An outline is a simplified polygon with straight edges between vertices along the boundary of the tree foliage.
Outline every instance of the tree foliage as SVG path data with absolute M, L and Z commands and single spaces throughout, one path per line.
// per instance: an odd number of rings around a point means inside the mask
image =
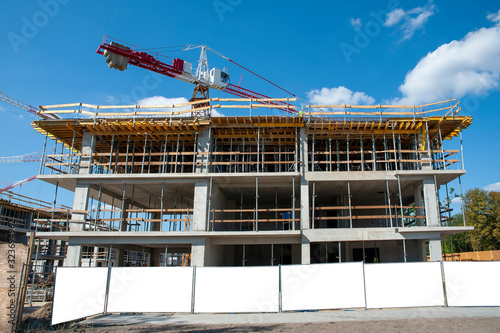
M 500 192 L 488 192 L 479 188 L 475 188 L 467 191 L 464 197 L 465 217 L 467 225 L 474 226 L 475 230 L 467 233 L 472 247 L 475 251 L 494 250 L 500 249 Z

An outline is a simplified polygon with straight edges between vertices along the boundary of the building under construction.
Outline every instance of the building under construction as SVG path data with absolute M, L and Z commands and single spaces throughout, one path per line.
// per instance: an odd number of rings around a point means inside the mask
M 449 208 L 440 206 L 439 188 L 465 174 L 460 132 L 471 124 L 471 117 L 461 116 L 458 103 L 451 101 L 420 106 L 385 106 L 309 105 L 299 114 L 287 99 L 276 100 L 291 113 L 280 115 L 263 115 L 276 106 L 261 100 L 232 98 L 226 99 L 215 98 L 176 105 L 160 106 L 99 106 L 80 103 L 42 107 L 42 114 L 59 116 L 33 122 L 34 128 L 45 136 L 45 150 L 54 143 L 55 153 L 44 154 L 42 173 L 37 178 L 75 193 L 70 218 L 48 218 L 44 221 L 52 230 L 37 233 L 37 237 L 67 242 L 68 248 L 64 266 L 82 266 L 82 254 L 90 248 L 102 253 L 103 264 L 121 266 L 132 263 L 150 266 L 179 265 L 214 266 L 241 266 L 363 261 L 380 262 L 426 261 L 429 252 L 432 261 L 441 260 L 441 242 L 445 236 L 471 230 L 465 226 L 449 226 Z M 200 117 L 189 108 L 193 105 L 209 114 L 214 109 L 232 116 Z M 458 149 L 445 149 L 446 142 L 453 142 Z

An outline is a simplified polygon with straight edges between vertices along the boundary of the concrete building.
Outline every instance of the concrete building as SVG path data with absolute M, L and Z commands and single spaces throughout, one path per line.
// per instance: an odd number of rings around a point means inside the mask
M 94 247 L 114 256 L 113 265 L 127 265 L 127 257 L 138 256 L 140 265 L 157 266 L 182 263 L 199 266 L 240 266 L 362 261 L 379 262 L 426 261 L 428 253 L 432 261 L 441 260 L 441 242 L 445 235 L 465 232 L 473 227 L 449 227 L 444 207 L 440 207 L 439 188 L 465 174 L 462 149 L 447 150 L 443 147 L 472 123 L 471 117 L 460 116 L 458 104 L 432 105 L 392 109 L 388 106 L 359 107 L 353 106 L 320 106 L 336 112 L 319 112 L 316 106 L 307 106 L 305 116 L 289 115 L 256 115 L 255 109 L 269 107 L 254 100 L 232 99 L 207 100 L 208 107 L 235 111 L 236 115 L 206 118 L 179 116 L 189 111 L 176 111 L 187 104 L 158 107 L 150 112 L 139 106 L 109 113 L 101 112 L 105 108 L 80 103 L 45 107 L 44 112 L 61 115 L 59 120 L 37 120 L 32 125 L 47 138 L 55 139 L 56 154 L 46 155 L 45 171 L 37 178 L 75 192 L 69 231 L 50 231 L 39 233 L 39 237 L 68 242 L 68 251 L 64 266 L 82 266 L 82 247 Z M 221 105 L 236 100 L 244 104 Z M 238 116 L 242 109 L 251 115 Z

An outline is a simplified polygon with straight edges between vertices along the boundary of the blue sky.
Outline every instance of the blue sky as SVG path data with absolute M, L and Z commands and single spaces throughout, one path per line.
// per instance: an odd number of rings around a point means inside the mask
M 308 102 L 327 104 L 350 104 L 395 103 L 419 104 L 454 98 L 462 100 L 462 114 L 474 116 L 473 125 L 463 132 L 467 175 L 463 179 L 464 190 L 474 187 L 500 190 L 500 136 L 498 131 L 500 102 L 500 5 L 495 1 L 454 1 L 434 3 L 426 1 L 261 1 L 239 0 L 191 1 L 97 1 L 42 0 L 7 2 L 0 14 L 0 91 L 33 106 L 74 102 L 84 102 L 94 104 L 127 103 L 157 96 L 168 98 L 190 98 L 193 89 L 190 84 L 153 74 L 139 68 L 130 68 L 124 72 L 108 69 L 103 57 L 94 53 L 105 35 L 147 48 L 154 48 L 193 44 L 205 44 L 285 88 Z M 11 156 L 41 151 L 44 138 L 33 130 L 30 124 L 34 117 L 5 103 L 0 103 L 1 156 Z M 209 64 L 220 68 L 227 66 L 233 82 L 237 84 L 242 73 L 241 86 L 274 97 L 288 97 L 285 93 L 209 53 Z M 38 163 L 0 164 L 0 187 L 38 173 Z M 36 181 L 15 191 L 23 194 L 46 199 L 53 196 L 53 189 Z M 198 51 L 180 52 L 164 54 L 193 61 L 198 57 Z M 212 96 L 229 96 L 222 92 L 212 92 Z M 144 80 L 154 83 L 144 90 Z

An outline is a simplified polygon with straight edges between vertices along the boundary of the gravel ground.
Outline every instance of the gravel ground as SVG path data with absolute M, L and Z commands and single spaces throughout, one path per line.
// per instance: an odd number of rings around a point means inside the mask
M 218 333 L 223 332 L 289 332 L 293 333 L 304 332 L 389 332 L 424 332 L 428 333 L 433 332 L 500 332 L 500 318 L 447 318 L 443 319 L 418 319 L 396 320 L 364 321 L 348 321 L 324 323 L 298 323 L 278 324 L 256 325 L 185 325 L 136 325 L 104 327 L 86 327 L 58 330 L 56 332 L 87 332 L 91 333 L 112 332 L 187 332 L 195 333 L 200 332 Z M 37 332 L 55 332 L 47 330 Z

